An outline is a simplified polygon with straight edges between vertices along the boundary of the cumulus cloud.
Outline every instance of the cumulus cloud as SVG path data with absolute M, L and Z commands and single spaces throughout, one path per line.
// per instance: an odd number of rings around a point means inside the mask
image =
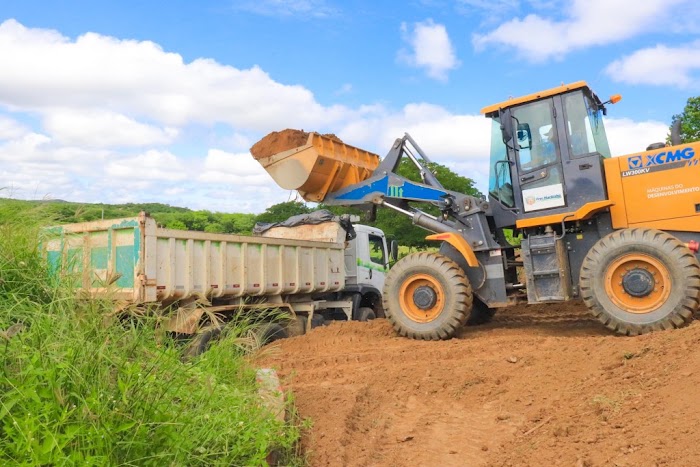
M 171 143 L 178 133 L 176 128 L 161 128 L 136 121 L 124 115 L 111 112 L 96 110 L 89 110 L 83 111 L 72 109 L 63 109 L 57 111 L 51 110 L 46 112 L 43 121 L 45 130 L 54 136 L 58 142 L 70 145 L 78 145 L 90 147 L 123 147 L 161 145 Z
M 149 41 L 122 40 L 89 32 L 72 40 L 54 31 L 27 28 L 12 19 L 0 24 L 0 60 L 3 64 L 3 71 L 0 75 L 0 101 L 11 109 L 30 110 L 41 113 L 63 108 L 78 110 L 91 109 L 148 120 L 152 123 L 175 127 L 193 123 L 206 124 L 222 123 L 241 128 L 264 131 L 294 124 L 313 127 L 325 122 L 331 123 L 341 118 L 346 110 L 339 106 L 324 107 L 317 102 L 311 92 L 303 87 L 278 83 L 258 67 L 242 70 L 207 59 L 198 59 L 186 64 L 179 54 L 166 52 L 158 45 Z
M 492 45 L 515 49 L 525 58 L 535 62 L 539 62 L 554 58 L 561 58 L 572 51 L 598 45 L 614 43 L 649 31 L 662 28 L 672 9 L 682 4 L 692 4 L 691 0 L 647 0 L 643 2 L 636 0 L 573 0 L 569 7 L 564 9 L 565 18 L 560 20 L 533 14 L 507 21 L 491 31 L 484 34 L 476 34 L 473 38 L 473 44 L 478 51 Z
M 9 117 L 0 114 L 0 141 L 5 140 L 15 139 L 20 137 L 24 135 L 29 132 L 29 129 L 15 120 Z
M 173 154 L 168 151 L 149 150 L 144 153 L 131 157 L 109 162 L 106 168 L 106 174 L 111 177 L 128 179 L 129 180 L 181 180 L 187 178 L 189 173 L 185 168 L 184 164 Z
M 613 62 L 606 67 L 605 72 L 612 80 L 632 84 L 668 85 L 681 88 L 698 87 L 700 83 L 698 76 L 700 69 L 700 40 L 688 44 L 675 47 L 663 45 L 642 49 Z M 659 64 L 663 64 L 663 72 L 659 72 Z
M 455 50 L 444 25 L 434 23 L 431 18 L 423 22 L 416 23 L 409 27 L 406 23 L 402 23 L 401 28 L 403 39 L 410 47 L 410 51 L 405 50 L 399 51 L 399 60 L 415 67 L 425 69 L 428 76 L 439 81 L 447 81 L 449 71 L 458 67 L 460 63 L 456 57 Z
M 617 156 L 629 154 L 644 151 L 649 144 L 659 142 L 664 142 L 669 129 L 669 125 L 665 123 L 656 121 L 644 121 L 638 122 L 625 118 L 606 118 L 605 123 L 606 130 L 612 155 Z
M 270 177 L 258 162 L 253 159 L 249 153 L 240 153 L 236 154 L 227 152 L 219 149 L 210 149 L 204 161 L 204 172 L 197 178 L 203 182 L 226 183 L 239 186 L 242 184 L 256 186 L 266 185 L 271 183 Z

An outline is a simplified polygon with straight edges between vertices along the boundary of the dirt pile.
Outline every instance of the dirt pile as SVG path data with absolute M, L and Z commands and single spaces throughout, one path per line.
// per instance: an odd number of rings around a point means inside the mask
M 268 134 L 250 148 L 250 152 L 256 160 L 270 156 L 280 152 L 286 151 L 306 144 L 310 133 L 302 130 L 290 129 L 286 129 L 278 132 L 272 132 Z M 323 136 L 342 143 L 342 140 L 334 134 L 323 134 Z
M 256 160 L 270 156 L 279 152 L 285 151 L 306 144 L 308 139 L 309 133 L 302 130 L 287 129 L 277 132 L 271 132 L 251 147 L 250 152 Z
M 262 363 L 277 367 L 287 389 L 294 393 L 300 415 L 312 419 L 314 425 L 303 441 L 311 465 L 390 466 L 428 465 L 485 466 L 559 465 L 574 466 L 700 465 L 700 444 L 696 443 L 700 420 L 696 392 L 700 382 L 700 322 L 679 330 L 634 337 L 612 336 L 578 304 L 515 307 L 498 313 L 490 325 L 466 328 L 455 340 L 436 342 L 423 342 L 396 337 L 385 319 L 368 323 L 340 322 L 276 344 L 280 351 Z

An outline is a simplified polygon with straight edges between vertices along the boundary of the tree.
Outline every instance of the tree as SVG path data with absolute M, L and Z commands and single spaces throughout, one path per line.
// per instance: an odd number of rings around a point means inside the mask
M 288 202 L 278 203 L 266 209 L 266 211 L 262 213 L 255 218 L 255 222 L 268 223 L 281 222 L 294 215 L 310 213 L 313 209 L 308 208 L 305 204 L 297 201 L 290 201 Z
M 683 111 L 681 114 L 677 114 L 672 117 L 672 122 L 671 127 L 679 118 L 681 121 L 681 126 L 680 135 L 682 144 L 688 143 L 700 140 L 700 96 L 689 98 Z M 670 142 L 670 130 L 667 138 L 667 142 Z

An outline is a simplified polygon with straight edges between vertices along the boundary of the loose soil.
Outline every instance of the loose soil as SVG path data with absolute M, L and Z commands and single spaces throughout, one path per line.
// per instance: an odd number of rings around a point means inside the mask
M 313 423 L 302 443 L 311 466 L 607 466 L 700 465 L 700 406 L 697 402 L 700 383 L 700 321 L 685 328 L 635 337 L 615 337 L 589 315 L 582 304 L 523 306 L 499 311 L 491 324 L 465 328 L 456 339 L 428 343 L 397 337 L 388 322 L 382 319 L 367 323 L 339 322 L 312 330 L 309 334 L 277 342 L 262 362 L 277 368 L 286 388 L 294 394 L 299 414 Z
M 290 129 L 286 129 L 278 132 L 271 132 L 251 147 L 250 151 L 253 157 L 257 160 L 297 147 L 305 145 L 308 141 L 309 133 L 302 130 Z M 342 140 L 333 134 L 324 134 L 324 136 L 342 143 Z

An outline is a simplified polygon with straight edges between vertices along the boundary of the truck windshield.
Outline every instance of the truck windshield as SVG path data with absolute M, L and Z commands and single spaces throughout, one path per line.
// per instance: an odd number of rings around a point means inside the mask
M 504 144 L 501 129 L 500 117 L 495 117 L 492 119 L 491 142 L 490 167 L 489 188 L 489 193 L 507 207 L 514 207 L 514 198 L 510 172 L 510 166 L 507 159 L 506 145 Z
M 602 112 L 594 102 L 591 97 L 579 89 L 578 91 L 563 95 L 563 100 L 566 114 L 568 143 L 572 156 L 576 157 L 597 152 L 606 158 L 611 156 L 603 121 Z

